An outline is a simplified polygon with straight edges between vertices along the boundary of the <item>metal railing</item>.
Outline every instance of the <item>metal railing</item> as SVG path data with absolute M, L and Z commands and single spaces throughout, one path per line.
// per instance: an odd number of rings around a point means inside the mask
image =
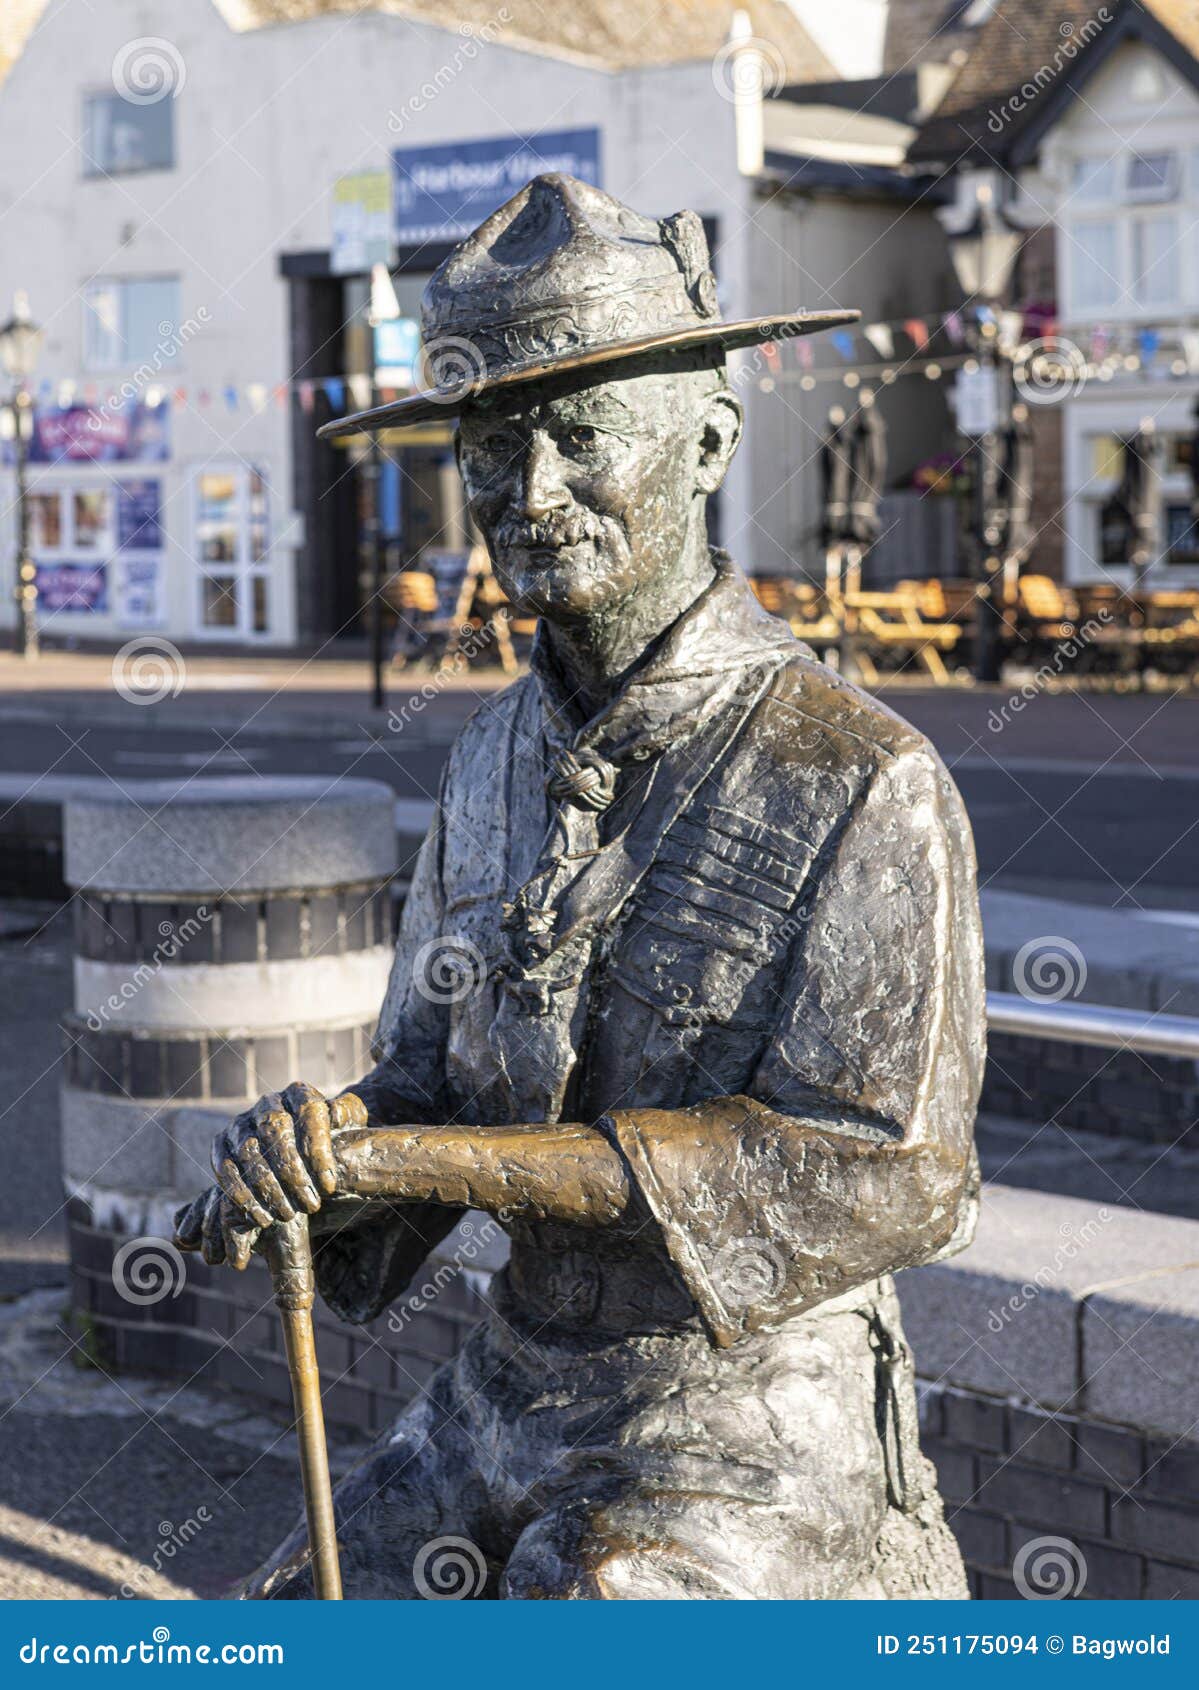
M 1155 1054 L 1199 1059 L 1199 1019 L 1168 1014 L 1075 1002 L 1050 1002 L 1030 1000 L 1015 994 L 988 991 L 987 1000 L 989 1032 Z

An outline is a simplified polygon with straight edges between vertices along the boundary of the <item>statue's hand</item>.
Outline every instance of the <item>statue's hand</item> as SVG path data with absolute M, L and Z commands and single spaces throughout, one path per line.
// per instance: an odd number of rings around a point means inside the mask
M 176 1241 L 182 1249 L 200 1249 L 206 1261 L 214 1265 L 226 1260 L 236 1267 L 245 1267 L 262 1228 L 294 1219 L 297 1210 L 313 1215 L 339 1187 L 332 1140 L 334 1132 L 367 1124 L 366 1110 L 358 1096 L 348 1092 L 328 1101 L 316 1088 L 298 1081 L 281 1093 L 267 1094 L 215 1136 L 210 1161 L 218 1184 L 176 1216 Z

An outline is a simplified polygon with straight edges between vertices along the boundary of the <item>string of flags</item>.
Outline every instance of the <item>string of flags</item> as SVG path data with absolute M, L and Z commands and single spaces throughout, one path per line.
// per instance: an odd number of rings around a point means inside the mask
M 372 395 L 371 376 L 360 375 L 302 378 L 271 384 L 261 382 L 227 383 L 217 387 L 152 382 L 139 391 L 132 391 L 132 383 L 110 388 L 93 380 L 44 379 L 35 386 L 35 403 L 67 410 L 77 406 L 115 410 L 126 402 L 137 402 L 152 410 L 169 403 L 181 408 L 190 406 L 202 411 L 221 406 L 230 413 L 242 412 L 263 413 L 274 407 L 284 410 L 294 398 L 305 412 L 313 411 L 319 397 L 338 415 L 348 408 L 347 399 L 355 410 L 369 407 Z
M 1055 339 L 1058 327 L 1050 309 L 1036 306 L 1003 312 L 983 305 L 893 321 L 879 321 L 834 331 L 824 339 L 838 361 L 817 371 L 814 342 L 808 338 L 765 344 L 757 350 L 770 380 L 785 377 L 784 363 L 794 361 L 807 385 L 822 379 L 853 380 L 853 366 L 869 364 L 888 381 L 905 374 L 923 374 L 935 379 L 967 358 L 970 322 L 992 325 L 1000 348 L 1010 354 Z M 36 401 L 46 406 L 118 409 L 124 401 L 135 400 L 151 410 L 167 403 L 179 408 L 258 414 L 298 403 L 303 413 L 312 414 L 320 404 L 332 415 L 368 408 L 373 398 L 372 377 L 366 373 L 341 376 L 302 377 L 274 383 L 251 381 L 210 386 L 160 381 L 133 393 L 128 383 L 113 390 L 93 380 L 43 379 L 36 387 Z M 1079 332 L 1076 343 L 1091 372 L 1106 380 L 1122 369 L 1147 371 L 1156 378 L 1199 374 L 1199 329 L 1096 323 Z M 379 390 L 386 401 L 399 392 L 385 387 Z

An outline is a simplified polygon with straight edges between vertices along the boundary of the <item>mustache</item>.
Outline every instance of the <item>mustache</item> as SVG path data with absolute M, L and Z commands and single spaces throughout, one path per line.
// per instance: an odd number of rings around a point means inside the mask
M 495 531 L 495 543 L 503 551 L 533 551 L 545 548 L 559 549 L 599 538 L 605 531 L 606 519 L 584 508 L 575 508 L 544 519 L 515 517 L 502 520 Z

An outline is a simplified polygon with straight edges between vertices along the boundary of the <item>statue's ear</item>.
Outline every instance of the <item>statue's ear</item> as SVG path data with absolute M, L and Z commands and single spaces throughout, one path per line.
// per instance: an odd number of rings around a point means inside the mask
M 714 493 L 722 483 L 742 435 L 744 414 L 742 404 L 730 389 L 719 389 L 708 396 L 703 417 L 697 490 L 706 494 Z

